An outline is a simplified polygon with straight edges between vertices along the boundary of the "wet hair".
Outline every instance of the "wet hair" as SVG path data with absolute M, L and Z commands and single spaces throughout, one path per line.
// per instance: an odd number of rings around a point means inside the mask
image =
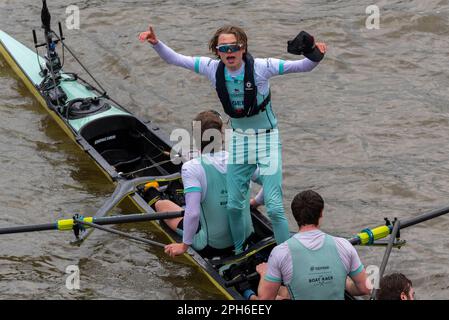
M 377 300 L 401 300 L 401 293 L 405 293 L 408 297 L 412 286 L 412 281 L 405 276 L 404 274 L 400 273 L 394 273 L 383 277 L 380 281 L 379 289 L 377 290 L 376 297 Z
M 193 120 L 200 122 L 201 128 L 201 153 L 205 147 L 210 144 L 214 143 L 214 136 L 211 136 L 209 140 L 203 141 L 204 132 L 210 129 L 218 130 L 218 132 L 222 133 L 223 122 L 220 115 L 217 111 L 212 110 L 208 110 L 199 113 Z M 221 146 L 221 140 L 220 143 Z
M 236 36 L 237 42 L 238 43 L 243 45 L 243 49 L 245 49 L 245 54 L 248 50 L 248 41 L 247 36 L 245 32 L 242 28 L 235 26 L 231 25 L 227 25 L 218 29 L 210 40 L 209 43 L 209 47 L 210 51 L 218 57 L 216 46 L 218 45 L 218 39 L 221 34 L 232 34 Z
M 291 203 L 291 207 L 292 213 L 299 227 L 306 225 L 318 225 L 324 206 L 324 201 L 322 197 L 316 192 L 312 190 L 306 190 L 296 195 Z

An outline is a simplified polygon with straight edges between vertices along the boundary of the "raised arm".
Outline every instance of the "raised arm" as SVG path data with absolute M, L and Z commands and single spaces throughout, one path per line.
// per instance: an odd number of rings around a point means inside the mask
M 292 73 L 309 72 L 313 70 L 320 62 L 315 62 L 307 58 L 305 58 L 298 60 L 285 60 L 273 58 L 268 58 L 266 59 L 256 59 L 256 67 L 259 74 L 266 79 L 268 79 L 274 76 Z M 316 45 L 323 54 L 327 51 L 325 43 L 316 43 Z
M 176 52 L 161 41 L 157 37 L 152 26 L 149 26 L 149 28 L 147 31 L 140 33 L 139 40 L 142 42 L 148 41 L 161 58 L 166 62 L 173 65 L 182 67 L 196 72 L 200 74 L 206 75 L 210 80 L 215 73 L 217 63 L 213 62 L 213 60 L 207 57 L 195 57 L 183 55 Z
M 195 61 L 194 57 L 187 56 L 180 54 L 176 52 L 170 48 L 157 38 L 156 34 L 152 26 L 150 25 L 148 30 L 139 34 L 139 40 L 142 42 L 148 41 L 163 60 L 170 64 L 182 67 L 194 71 Z

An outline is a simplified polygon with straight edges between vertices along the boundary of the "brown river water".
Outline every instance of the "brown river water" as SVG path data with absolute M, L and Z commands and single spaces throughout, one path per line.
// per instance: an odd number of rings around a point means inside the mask
M 278 77 L 271 80 L 273 102 L 283 140 L 284 177 L 284 199 L 291 230 L 298 230 L 288 209 L 290 201 L 297 192 L 311 187 L 322 194 L 326 202 L 323 230 L 348 237 L 365 228 L 382 224 L 384 217 L 408 218 L 431 209 L 449 205 L 449 102 L 447 60 L 449 49 L 449 0 L 375 1 L 380 10 L 380 29 L 366 29 L 366 9 L 374 1 L 302 1 L 195 1 L 85 0 L 73 2 L 80 8 L 80 29 L 65 31 L 66 41 L 112 96 L 134 113 L 159 123 L 166 132 L 179 128 L 189 129 L 191 116 L 205 109 L 220 109 L 216 95 L 207 80 L 191 72 L 166 65 L 149 46 L 138 41 L 136 35 L 152 22 L 160 39 L 181 53 L 191 55 L 208 55 L 207 42 L 217 27 L 229 23 L 241 25 L 248 33 L 250 51 L 257 57 L 297 58 L 286 52 L 286 42 L 304 29 L 329 46 L 325 60 L 311 73 Z M 46 232 L 1 236 L 0 257 L 0 299 L 217 299 L 222 298 L 197 271 L 182 260 L 166 257 L 160 249 L 134 243 L 96 230 L 81 247 L 70 246 L 71 233 Z M 0 57 L 0 226 L 45 223 L 77 213 L 92 214 L 113 191 L 113 187 L 82 151 L 68 138 L 42 109 L 4 60 Z M 386 272 L 401 272 L 411 278 L 419 299 L 449 299 L 449 218 L 444 216 L 402 231 L 402 238 L 408 241 L 406 246 L 392 253 Z M 31 28 L 40 29 L 40 1 L 30 0 L 21 1 L 3 0 L 0 4 L 0 29 L 32 47 Z M 380 265 L 384 250 L 377 247 L 357 248 L 365 265 Z M 54 29 L 58 20 L 65 22 L 67 1 L 48 0 Z M 80 289 L 71 291 L 66 288 L 66 267 L 77 264 L 80 270 Z M 162 240 L 150 226 L 129 225 L 116 227 L 135 235 Z M 68 58 L 64 70 L 79 72 L 79 67 Z

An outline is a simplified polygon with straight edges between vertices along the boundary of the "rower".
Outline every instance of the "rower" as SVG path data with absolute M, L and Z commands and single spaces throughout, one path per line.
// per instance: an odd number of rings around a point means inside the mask
M 185 200 L 186 205 L 184 217 L 164 220 L 169 227 L 183 237 L 182 243 L 173 243 L 165 246 L 165 252 L 172 257 L 185 253 L 190 245 L 203 256 L 209 257 L 220 256 L 228 256 L 233 254 L 234 247 L 229 224 L 229 213 L 226 206 L 227 200 L 226 175 L 228 153 L 222 150 L 223 131 L 224 127 L 220 115 L 214 111 L 206 111 L 199 114 L 194 120 L 201 125 L 201 138 L 206 130 L 208 134 L 215 132 L 212 136 L 211 141 L 201 141 L 201 156 L 184 163 L 182 167 L 182 178 L 184 186 Z M 154 207 L 157 212 L 174 211 L 183 210 L 172 201 L 160 199 L 156 188 L 149 188 L 146 193 L 145 197 Z M 249 191 L 245 196 L 247 204 L 245 208 L 244 235 L 246 241 L 254 231 L 251 219 L 249 200 Z M 214 144 L 213 152 L 203 153 L 206 147 L 210 147 L 210 144 Z
M 261 276 L 258 291 L 258 298 L 262 300 L 274 300 L 277 295 L 282 283 L 286 285 L 291 299 L 300 300 L 343 300 L 345 289 L 353 296 L 367 295 L 369 291 L 366 284 L 367 276 L 363 265 L 354 247 L 345 239 L 331 236 L 319 230 L 323 216 L 324 201 L 320 195 L 314 191 L 310 190 L 297 194 L 291 204 L 292 213 L 299 227 L 299 232 L 282 244 L 274 248 L 267 263 L 259 264 L 257 270 Z
M 246 197 L 251 176 L 258 165 L 260 169 L 260 180 L 262 181 L 267 212 L 272 224 L 275 238 L 278 244 L 288 239 L 290 235 L 282 201 L 282 168 L 281 145 L 277 127 L 277 119 L 272 109 L 269 79 L 274 76 L 297 72 L 308 72 L 315 68 L 323 57 L 326 50 L 325 43 L 315 43 L 313 37 L 303 31 L 293 40 L 289 42 L 288 51 L 297 54 L 303 53 L 307 58 L 301 60 L 287 61 L 273 58 L 263 59 L 254 59 L 248 52 L 247 36 L 242 28 L 235 26 L 225 26 L 217 30 L 209 43 L 209 49 L 219 60 L 203 57 L 192 57 L 178 54 L 157 38 L 151 25 L 149 30 L 140 34 L 139 39 L 151 43 L 160 57 L 168 63 L 189 69 L 207 77 L 215 89 L 226 113 L 230 117 L 233 131 L 229 147 L 230 159 L 227 170 L 228 209 L 231 214 L 231 230 L 236 249 L 240 250 L 244 241 L 244 213 L 246 206 Z
M 379 300 L 415 300 L 415 292 L 411 280 L 407 278 L 404 274 L 400 273 L 394 273 L 383 277 L 380 282 L 379 288 L 377 292 L 376 299 Z

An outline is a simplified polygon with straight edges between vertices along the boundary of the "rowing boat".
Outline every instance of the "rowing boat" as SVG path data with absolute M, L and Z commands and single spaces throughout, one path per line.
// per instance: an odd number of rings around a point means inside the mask
M 172 144 L 155 123 L 139 118 L 111 98 L 92 77 L 100 89 L 90 83 L 75 73 L 64 71 L 63 65 L 55 48 L 57 43 L 62 44 L 62 49 L 71 51 L 64 41 L 61 25 L 59 23 L 59 35 L 50 29 L 50 15 L 44 0 L 42 14 L 45 42 L 38 45 L 36 35 L 33 29 L 36 52 L 30 49 L 0 29 L 0 53 L 41 105 L 63 130 L 93 161 L 112 183 L 118 186 L 112 198 L 96 214 L 95 219 L 104 216 L 125 197 L 129 200 L 136 212 L 155 213 L 143 197 L 142 187 L 146 182 L 156 180 L 165 191 L 167 197 L 181 205 L 183 200 L 179 193 L 181 164 L 171 162 Z M 185 255 L 210 281 L 227 299 L 242 299 L 242 291 L 249 287 L 256 291 L 258 278 L 255 267 L 258 263 L 266 261 L 269 253 L 275 244 L 269 220 L 254 208 L 252 214 L 255 230 L 255 235 L 247 250 L 240 255 L 231 257 L 216 257 L 212 259 L 206 259 L 192 249 Z M 159 220 L 151 222 L 165 234 L 169 241 L 181 241 L 180 237 Z M 45 47 L 46 53 L 44 57 L 40 56 L 37 51 L 39 47 Z M 178 185 L 174 193 L 171 185 Z M 87 237 L 87 232 L 81 238 Z
M 0 53 L 42 106 L 70 138 L 86 153 L 111 182 L 116 185 L 116 189 L 112 195 L 93 217 L 82 217 L 77 215 L 72 218 L 46 224 L 8 227 L 0 228 L 0 234 L 53 230 L 74 230 L 80 244 L 90 234 L 80 227 L 84 225 L 119 234 L 146 243 L 163 247 L 161 243 L 128 235 L 100 225 L 150 221 L 157 228 L 172 242 L 182 242 L 181 237 L 165 225 L 161 217 L 181 217 L 183 212 L 156 213 L 145 200 L 143 187 L 147 182 L 157 181 L 166 198 L 170 199 L 181 206 L 184 202 L 180 172 L 182 163 L 171 162 L 173 157 L 183 158 L 173 151 L 171 142 L 155 123 L 139 118 L 111 98 L 76 57 L 64 42 L 61 25 L 59 25 L 59 36 L 50 29 L 50 17 L 45 0 L 43 0 L 42 21 L 46 43 L 38 44 L 34 29 L 33 34 L 36 53 L 0 29 Z M 258 264 L 266 261 L 275 244 L 271 225 L 267 217 L 252 207 L 251 214 L 255 232 L 243 253 L 235 256 L 220 256 L 208 258 L 202 256 L 191 248 L 184 256 L 192 262 L 227 299 L 243 299 L 243 293 L 247 288 L 257 292 L 259 277 L 255 269 Z M 379 275 L 383 274 L 392 248 L 402 246 L 405 242 L 399 239 L 399 231 L 406 228 L 449 213 L 449 205 L 402 221 L 395 219 L 393 224 L 386 218 L 386 224 L 372 229 L 367 228 L 348 240 L 352 245 L 382 245 L 387 246 Z M 62 43 L 62 50 L 67 49 L 97 84 L 99 89 L 75 73 L 65 72 L 55 48 L 57 43 Z M 138 214 L 125 216 L 105 217 L 109 212 L 126 198 Z M 36 50 L 40 47 L 46 47 L 46 57 L 41 57 Z M 346 292 L 345 299 L 355 299 Z M 388 242 L 380 241 L 390 235 Z M 371 297 L 375 296 L 374 289 Z

